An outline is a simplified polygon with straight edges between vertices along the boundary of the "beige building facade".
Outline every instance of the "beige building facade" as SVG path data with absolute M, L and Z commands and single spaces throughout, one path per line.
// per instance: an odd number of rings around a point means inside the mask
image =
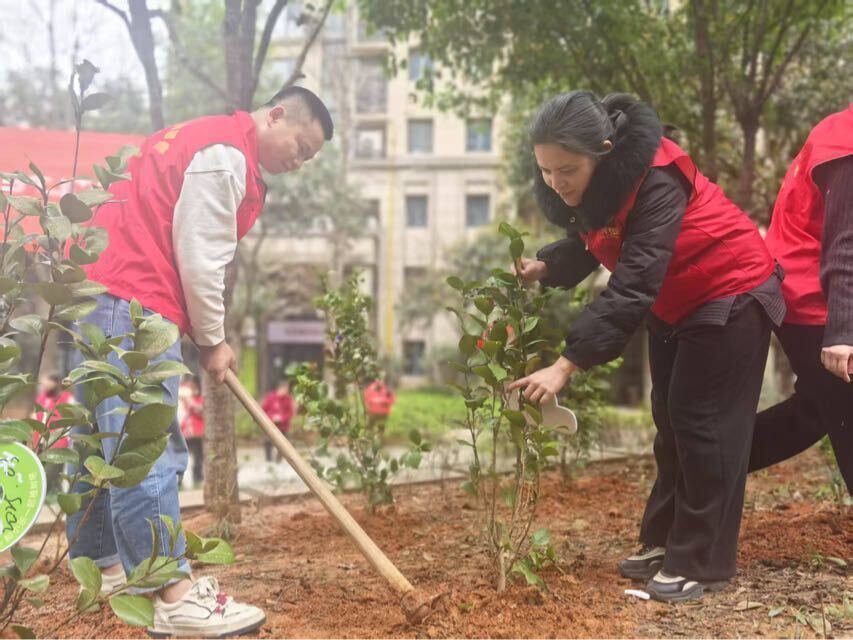
M 404 385 L 426 381 L 431 352 L 441 345 L 456 344 L 456 331 L 442 306 L 431 324 L 407 329 L 399 325 L 398 304 L 411 290 L 413 281 L 442 266 L 444 252 L 451 246 L 466 241 L 495 221 L 497 211 L 506 206 L 506 195 L 499 178 L 501 119 L 489 113 L 471 120 L 424 106 L 415 84 L 431 65 L 414 44 L 397 45 L 393 53 L 407 64 L 390 77 L 386 72 L 386 60 L 393 50 L 381 34 L 367 32 L 352 5 L 343 13 L 332 13 L 301 68 L 306 77 L 299 83 L 319 93 L 331 108 L 336 127 L 336 144 L 345 156 L 345 179 L 368 200 L 374 214 L 365 237 L 354 240 L 345 258 L 347 269 L 360 268 L 365 275 L 365 285 L 376 301 L 374 321 L 380 352 L 399 360 Z M 289 264 L 326 266 L 329 262 L 329 241 L 321 231 L 308 231 L 293 237 L 279 237 L 265 243 L 264 260 L 283 260 Z M 290 2 L 281 20 L 269 61 L 278 76 L 289 76 L 309 25 L 299 26 L 300 2 Z M 271 354 L 271 371 L 286 365 L 289 358 L 277 340 L 287 339 L 289 322 L 305 327 L 306 317 L 288 318 L 286 308 L 267 330 L 265 351 Z M 317 331 L 302 340 L 319 339 Z

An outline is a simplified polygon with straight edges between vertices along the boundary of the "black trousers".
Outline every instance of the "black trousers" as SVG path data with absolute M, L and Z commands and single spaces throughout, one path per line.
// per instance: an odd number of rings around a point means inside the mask
M 701 581 L 719 581 L 731 578 L 736 572 L 736 553 L 752 434 L 769 344 L 771 323 L 760 304 L 753 300 L 747 305 L 738 305 L 725 326 L 693 326 L 673 333 L 649 326 L 649 346 L 652 383 L 652 411 L 657 430 L 654 446 L 658 475 L 648 500 L 641 527 L 640 538 L 643 543 L 666 548 L 664 569 L 667 573 Z
M 761 469 L 789 458 L 812 446 L 825 435 L 829 436 L 841 474 L 845 481 L 849 492 L 853 493 L 853 385 L 846 383 L 826 370 L 820 359 L 824 330 L 824 326 L 797 325 L 785 323 L 775 331 L 796 375 L 795 392 L 790 398 L 759 413 L 756 419 L 750 462 L 750 471 Z
M 199 484 L 203 482 L 203 470 L 204 466 L 203 449 L 203 438 L 199 437 L 197 438 L 187 438 L 186 441 L 189 452 L 192 458 L 192 475 L 194 484 Z

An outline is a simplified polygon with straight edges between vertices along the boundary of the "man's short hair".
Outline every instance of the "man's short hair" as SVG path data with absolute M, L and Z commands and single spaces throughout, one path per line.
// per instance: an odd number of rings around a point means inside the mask
M 334 127 L 332 119 L 327 107 L 319 97 L 311 91 L 303 87 L 297 86 L 290 86 L 281 90 L 272 97 L 264 106 L 267 107 L 274 107 L 286 101 L 295 99 L 302 103 L 310 113 L 311 117 L 319 122 L 322 128 L 325 140 L 331 140 L 333 136 Z

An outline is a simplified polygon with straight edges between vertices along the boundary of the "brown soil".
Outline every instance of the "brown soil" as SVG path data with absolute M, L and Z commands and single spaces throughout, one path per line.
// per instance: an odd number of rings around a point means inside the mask
M 831 625 L 830 637 L 853 637 L 853 592 L 847 564 L 853 563 L 853 512 L 823 497 L 829 473 L 819 453 L 813 452 L 750 479 L 740 547 L 739 574 L 728 589 L 692 604 L 675 606 L 643 601 L 624 595 L 624 589 L 636 586 L 616 575 L 615 563 L 636 546 L 637 526 L 655 470 L 649 458 L 596 464 L 581 472 L 571 486 L 563 486 L 555 474 L 546 479 L 537 525 L 549 527 L 561 558 L 560 566 L 544 571 L 549 592 L 513 583 L 504 595 L 496 594 L 478 543 L 475 511 L 456 483 L 410 486 L 397 490 L 397 512 L 367 517 L 357 495 L 344 500 L 361 524 L 424 596 L 441 595 L 439 612 L 417 628 L 408 624 L 395 597 L 313 498 L 300 498 L 292 502 L 247 507 L 234 544 L 239 560 L 232 566 L 197 568 L 198 573 L 215 574 L 228 592 L 264 608 L 268 618 L 259 637 L 702 637 L 715 636 L 814 637 L 823 633 L 824 619 Z M 66 569 L 56 574 L 47 604 L 39 610 L 22 609 L 24 621 L 44 635 L 72 608 L 77 586 Z M 141 637 L 141 631 L 121 624 L 108 609 L 82 618 L 58 632 L 61 637 Z M 210 519 L 202 513 L 187 517 L 187 527 L 202 534 Z

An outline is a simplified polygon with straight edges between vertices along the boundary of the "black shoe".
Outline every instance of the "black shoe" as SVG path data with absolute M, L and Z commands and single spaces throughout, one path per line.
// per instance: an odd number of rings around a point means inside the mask
M 661 568 L 663 564 L 665 549 L 664 547 L 656 547 L 649 545 L 644 545 L 637 553 L 621 561 L 618 566 L 620 574 L 624 577 L 636 580 L 648 580 L 654 576 Z
M 656 601 L 678 603 L 702 598 L 705 592 L 713 592 L 723 590 L 727 585 L 729 581 L 709 582 L 701 582 L 685 578 L 681 576 L 671 576 L 661 570 L 648 582 L 645 589 L 652 599 Z

